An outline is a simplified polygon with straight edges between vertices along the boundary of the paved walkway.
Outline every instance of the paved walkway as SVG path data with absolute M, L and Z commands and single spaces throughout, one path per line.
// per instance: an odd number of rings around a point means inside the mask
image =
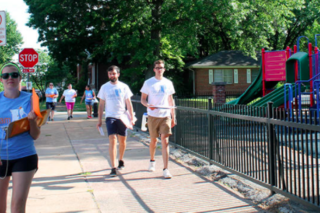
M 169 163 L 171 172 L 174 176 L 171 180 L 163 179 L 162 174 L 162 164 L 161 150 L 157 150 L 156 157 L 156 172 L 147 172 L 149 153 L 148 148 L 135 137 L 133 132 L 129 132 L 127 147 L 125 155 L 125 168 L 118 177 L 110 178 L 110 162 L 108 156 L 108 138 L 99 135 L 95 127 L 96 119 L 86 120 L 86 113 L 76 113 L 71 121 L 66 120 L 66 113 L 58 112 L 55 117 L 55 121 L 43 126 L 40 138 L 35 142 L 39 157 L 39 169 L 34 179 L 29 195 L 27 206 L 27 212 L 37 213 L 58 212 L 63 213 L 86 212 L 90 213 L 111 212 L 263 212 L 238 194 L 219 184 L 205 179 L 182 165 L 173 161 Z

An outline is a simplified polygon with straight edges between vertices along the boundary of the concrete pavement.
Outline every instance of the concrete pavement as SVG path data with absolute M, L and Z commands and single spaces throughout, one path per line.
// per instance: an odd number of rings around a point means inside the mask
M 125 159 L 125 169 L 120 171 L 118 177 L 113 178 L 109 177 L 110 169 L 110 162 L 108 156 L 108 140 L 106 136 L 100 136 L 95 127 L 97 119 L 86 119 L 86 112 L 74 113 L 74 118 L 68 122 L 66 112 L 57 112 L 54 121 L 42 127 L 40 138 L 35 142 L 39 157 L 39 169 L 34 178 L 27 204 L 27 212 L 37 213 L 62 212 L 66 213 L 81 212 L 95 213 L 106 212 L 264 212 L 238 194 L 219 184 L 208 180 L 198 175 L 188 168 L 174 161 L 169 161 L 169 168 L 174 177 L 170 180 L 164 179 L 162 175 L 162 164 L 161 149 L 156 150 L 156 171 L 152 173 L 147 171 L 149 155 L 148 147 L 134 136 L 137 132 L 129 131 Z M 103 127 L 106 134 L 105 125 Z

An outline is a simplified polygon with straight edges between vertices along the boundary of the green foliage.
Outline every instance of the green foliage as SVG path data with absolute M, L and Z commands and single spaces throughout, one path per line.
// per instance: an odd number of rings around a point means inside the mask
M 256 53 L 262 48 L 273 49 L 284 49 L 288 45 L 292 46 L 298 37 L 304 33 L 314 32 L 316 28 L 315 21 L 319 23 L 320 11 L 320 4 L 318 0 L 232 0 L 228 1 L 222 0 L 215 1 L 209 0 L 155 0 L 151 1 L 147 0 L 124 1 L 120 0 L 107 1 L 95 0 L 80 0 L 76 1 L 64 0 L 24 0 L 29 7 L 31 15 L 28 25 L 38 29 L 40 35 L 39 39 L 47 47 L 60 70 L 68 58 L 69 74 L 75 74 L 71 64 L 82 64 L 82 62 L 100 62 L 117 64 L 124 68 L 121 72 L 121 80 L 129 84 L 134 92 L 138 92 L 144 80 L 154 75 L 152 68 L 155 60 L 162 59 L 166 61 L 166 67 L 171 71 L 166 73 L 181 91 L 190 91 L 189 77 L 188 70 L 184 69 L 185 63 L 191 59 L 201 58 L 223 50 L 240 50 L 255 57 Z M 66 78 L 67 73 L 60 73 L 57 77 Z M 79 82 L 79 90 L 84 83 L 84 79 Z
M 73 84 L 75 83 L 75 79 L 74 78 L 70 72 L 70 67 L 66 64 L 59 65 L 56 61 L 51 61 L 49 64 L 49 66 L 45 77 L 46 81 L 46 85 L 51 82 L 55 85 L 57 89 L 61 92 L 66 88 L 69 83 Z
M 279 82 L 274 86 L 274 90 L 275 89 L 279 88 L 283 86 L 285 82 Z
M 310 42 L 315 45 L 315 35 L 320 34 L 320 19 L 319 21 L 315 21 L 312 26 L 309 27 L 305 35 L 309 38 Z M 320 43 L 320 36 L 317 36 L 317 45 L 319 49 Z
M 12 60 L 12 57 L 20 51 L 19 49 L 23 42 L 22 37 L 19 31 L 17 31 L 17 26 L 16 22 L 12 19 L 11 18 L 8 12 L 6 12 L 6 24 L 7 42 L 6 46 L 0 46 L 0 66 L 6 62 Z
M 29 74 L 31 80 L 33 84 L 33 87 L 38 89 L 42 91 L 44 93 L 45 91 L 47 82 L 46 81 L 46 75 L 48 67 L 50 63 L 51 59 L 47 52 L 47 51 L 42 50 L 38 49 L 37 52 L 39 56 L 39 61 L 37 65 L 35 67 L 35 73 L 33 73 Z M 25 77 L 28 74 L 24 74 Z

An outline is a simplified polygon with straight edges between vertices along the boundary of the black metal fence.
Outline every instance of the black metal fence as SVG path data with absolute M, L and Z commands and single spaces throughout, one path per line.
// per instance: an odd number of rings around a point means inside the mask
M 261 107 L 217 105 L 211 110 L 207 110 L 178 106 L 176 112 L 178 124 L 173 130 L 173 134 L 170 138 L 170 141 L 209 161 L 250 180 L 267 187 L 274 192 L 280 193 L 302 203 L 307 204 L 320 211 L 320 204 L 319 189 L 320 181 L 320 132 L 319 119 L 314 111 L 289 112 L 288 110 L 274 108 L 269 103 L 268 108 Z M 136 125 L 140 126 L 143 112 L 146 112 L 146 108 L 137 101 L 133 101 L 133 105 L 139 119 Z

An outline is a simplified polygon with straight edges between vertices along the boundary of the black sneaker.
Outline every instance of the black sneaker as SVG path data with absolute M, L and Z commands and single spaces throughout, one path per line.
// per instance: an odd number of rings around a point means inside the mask
M 73 118 L 72 114 L 70 117 L 71 118 Z
M 70 120 L 70 116 L 66 119 L 69 120 Z
M 117 175 L 116 168 L 112 168 L 110 175 L 110 177 L 116 177 Z
M 123 160 L 119 160 L 118 170 L 121 170 L 125 168 L 124 161 Z

